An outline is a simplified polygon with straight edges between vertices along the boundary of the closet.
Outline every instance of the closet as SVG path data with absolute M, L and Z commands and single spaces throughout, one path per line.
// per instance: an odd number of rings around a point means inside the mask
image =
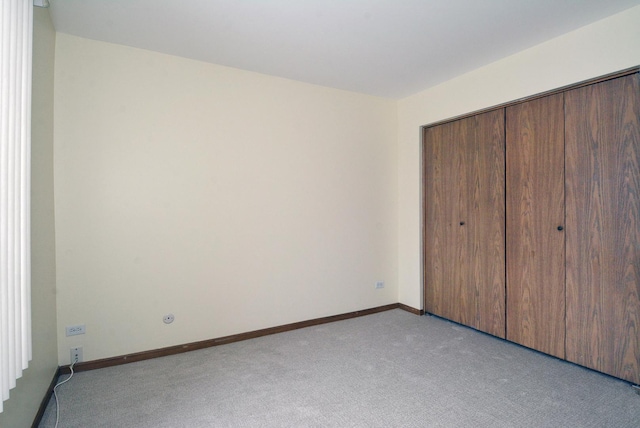
M 636 383 L 640 383 L 640 75 L 637 68 L 603 78 L 424 128 L 423 141 L 424 283 L 425 311 L 572 362 Z

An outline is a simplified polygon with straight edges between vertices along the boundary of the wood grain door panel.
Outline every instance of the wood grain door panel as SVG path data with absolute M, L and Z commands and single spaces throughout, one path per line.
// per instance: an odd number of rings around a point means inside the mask
M 466 238 L 459 230 L 455 220 L 465 216 L 466 204 L 461 199 L 460 187 L 464 181 L 464 171 L 460 171 L 463 160 L 463 151 L 468 137 L 466 130 L 459 122 L 453 122 L 425 130 L 424 139 L 425 175 L 425 221 L 425 254 L 426 311 L 462 323 L 466 322 L 465 294 L 461 287 L 464 282 L 463 272 L 466 268 Z
M 504 108 L 475 116 L 475 137 L 466 151 L 470 156 L 467 163 L 473 173 L 467 177 L 467 199 L 469 204 L 468 241 L 470 257 L 470 270 L 468 279 L 476 304 L 476 329 L 505 338 L 505 143 Z
M 638 73 L 569 91 L 565 95 L 566 131 L 566 239 L 567 243 L 566 280 L 567 317 L 566 322 L 566 358 L 570 361 L 636 383 L 640 383 L 640 81 Z
M 425 311 L 504 338 L 504 232 L 504 109 L 490 112 L 425 129 L 423 150 L 424 162 L 425 222 L 424 250 L 425 282 Z
M 559 231 L 558 227 L 564 227 L 564 116 L 563 93 L 510 106 L 506 110 L 506 169 L 507 185 L 506 198 L 507 220 L 507 340 L 562 358 L 565 354 L 565 250 L 564 231 Z

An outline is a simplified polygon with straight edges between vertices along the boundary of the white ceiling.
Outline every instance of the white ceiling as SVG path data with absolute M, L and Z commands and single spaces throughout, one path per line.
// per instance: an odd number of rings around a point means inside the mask
M 402 98 L 529 47 L 639 4 L 640 0 L 51 0 L 51 15 L 56 31 L 92 39 L 146 49 L 331 87 L 391 98 Z

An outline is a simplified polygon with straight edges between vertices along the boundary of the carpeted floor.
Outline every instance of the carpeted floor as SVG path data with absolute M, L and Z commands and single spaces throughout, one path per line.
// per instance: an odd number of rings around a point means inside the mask
M 434 317 L 419 317 L 398 309 L 363 317 L 137 363 L 76 374 L 72 380 L 59 388 L 61 418 L 60 427 L 416 427 L 640 427 L 640 397 L 628 383 L 573 365 Z M 40 427 L 54 427 L 55 408 L 52 398 Z

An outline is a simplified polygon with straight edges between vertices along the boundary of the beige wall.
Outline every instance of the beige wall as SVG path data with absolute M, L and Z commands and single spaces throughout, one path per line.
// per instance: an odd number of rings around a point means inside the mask
M 55 276 L 55 252 L 53 174 L 53 101 L 55 33 L 47 9 L 34 8 L 32 127 L 32 271 L 32 304 L 33 358 L 22 378 L 18 380 L 16 388 L 11 391 L 10 399 L 4 403 L 4 411 L 0 415 L 0 427 L 26 427 L 31 426 L 40 404 L 57 369 Z
M 326 88 L 146 51 L 58 34 L 56 48 L 55 110 L 55 169 L 59 363 L 69 363 L 69 347 L 83 345 L 85 361 L 228 335 L 397 302 L 397 130 L 395 101 Z M 64 326 L 86 323 L 86 335 L 66 338 Z M 165 326 L 161 317 L 173 312 L 176 322 Z M 374 289 L 377 280 L 386 281 L 384 290 Z
M 420 126 L 441 120 L 531 95 L 634 66 L 640 65 L 640 10 L 639 6 L 577 30 L 504 59 L 399 101 L 398 105 L 399 237 L 398 249 L 399 265 L 399 301 L 414 307 L 422 307 L 421 273 L 420 166 Z

